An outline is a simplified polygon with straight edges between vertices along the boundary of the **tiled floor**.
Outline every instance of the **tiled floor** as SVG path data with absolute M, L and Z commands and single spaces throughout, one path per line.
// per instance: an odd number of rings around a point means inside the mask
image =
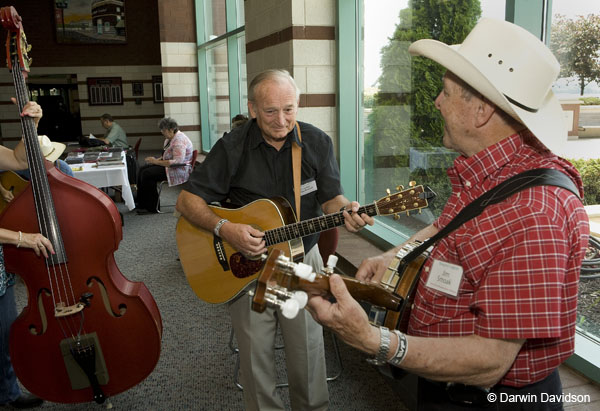
M 559 369 L 563 387 L 563 394 L 571 394 L 571 397 L 565 395 L 565 399 L 573 398 L 573 402 L 564 402 L 565 409 L 572 411 L 583 411 L 600 410 L 600 387 L 579 374 L 567 366 L 563 364 Z M 353 274 L 352 267 L 358 267 L 363 259 L 377 254 L 382 253 L 380 249 L 360 236 L 348 233 L 344 228 L 338 229 L 340 235 L 338 244 L 337 253 L 341 256 L 339 266 L 347 274 Z

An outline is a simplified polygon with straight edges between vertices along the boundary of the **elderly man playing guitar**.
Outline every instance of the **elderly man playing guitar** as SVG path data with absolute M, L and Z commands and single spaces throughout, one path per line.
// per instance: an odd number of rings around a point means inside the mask
M 348 200 L 343 196 L 331 138 L 311 124 L 296 122 L 300 92 L 292 77 L 285 70 L 269 70 L 256 76 L 249 86 L 248 106 L 252 119 L 221 138 L 212 149 L 200 167 L 196 168 L 178 199 L 177 208 L 191 224 L 202 228 L 211 234 L 209 247 L 213 251 L 213 232 L 215 248 L 224 241 L 248 258 L 258 256 L 267 250 L 264 232 L 245 221 L 231 221 L 216 214 L 207 204 L 228 200 L 239 207 L 261 199 L 280 196 L 296 207 L 300 204 L 300 220 L 338 212 L 342 207 L 353 212 L 343 211 L 346 228 L 353 233 L 366 224 L 373 224 L 373 219 L 367 215 L 358 213 L 359 204 Z M 244 399 L 247 410 L 284 409 L 281 399 L 274 394 L 276 382 L 273 347 L 277 315 L 274 309 L 262 314 L 250 311 L 250 298 L 244 292 L 229 304 L 232 322 L 240 352 L 241 367 L 241 380 L 244 390 Z M 326 380 L 322 328 L 305 312 L 293 319 L 279 318 L 284 338 L 292 408 L 306 410 L 324 410 L 328 408 L 328 393 Z M 318 234 L 304 237 L 305 262 L 319 271 L 323 265 L 317 244 Z M 297 163 L 301 176 L 294 182 L 292 153 L 296 146 L 301 147 L 301 163 Z M 228 268 L 220 273 L 220 282 L 226 281 L 232 270 Z M 225 258 L 223 266 L 232 263 Z

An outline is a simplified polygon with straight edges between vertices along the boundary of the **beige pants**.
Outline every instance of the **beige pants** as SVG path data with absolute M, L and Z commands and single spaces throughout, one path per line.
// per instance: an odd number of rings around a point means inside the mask
M 274 356 L 274 345 L 276 329 L 276 315 L 279 321 L 284 341 L 288 379 L 292 409 L 297 410 L 326 410 L 328 406 L 328 393 L 326 377 L 322 327 L 314 321 L 307 311 L 301 310 L 296 318 L 289 320 L 272 309 L 267 309 L 263 314 L 250 310 L 251 298 L 246 294 L 229 304 L 229 308 L 240 355 L 240 381 L 243 386 L 244 398 L 246 410 L 257 411 L 284 410 L 283 402 L 276 393 L 276 372 Z M 304 262 L 312 266 L 316 270 L 320 270 L 323 264 L 316 244 L 304 258 Z

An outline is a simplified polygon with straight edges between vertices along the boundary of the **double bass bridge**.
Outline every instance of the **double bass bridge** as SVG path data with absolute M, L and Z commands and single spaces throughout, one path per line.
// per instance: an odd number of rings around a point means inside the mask
M 82 311 L 86 306 L 84 303 L 78 303 L 67 307 L 64 303 L 61 302 L 55 305 L 55 317 L 59 318 L 68 316 L 76 314 Z

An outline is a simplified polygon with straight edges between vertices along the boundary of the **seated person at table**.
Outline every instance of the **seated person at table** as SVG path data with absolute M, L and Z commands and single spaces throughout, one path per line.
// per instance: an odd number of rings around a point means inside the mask
M 176 121 L 169 117 L 165 117 L 160 121 L 158 125 L 161 132 L 165 138 L 164 151 L 162 156 L 158 158 L 152 157 L 145 158 L 146 164 L 140 168 L 138 177 L 137 188 L 137 201 L 139 214 L 150 213 L 157 213 L 159 209 L 158 198 L 157 183 L 167 179 L 169 186 L 179 185 L 187 181 L 191 172 L 191 161 L 193 149 L 192 143 L 188 137 L 178 129 Z
M 121 126 L 115 122 L 110 114 L 106 113 L 99 117 L 103 128 L 107 130 L 103 138 L 98 138 L 105 143 L 113 146 L 114 147 L 121 147 L 127 149 L 129 146 L 125 132 Z

